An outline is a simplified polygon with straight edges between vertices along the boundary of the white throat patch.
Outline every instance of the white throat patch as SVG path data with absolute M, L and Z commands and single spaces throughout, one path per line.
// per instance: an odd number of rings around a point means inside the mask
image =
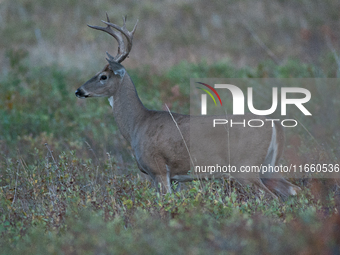
M 114 104 L 113 96 L 112 95 L 109 99 L 108 97 L 108 100 L 113 110 Z

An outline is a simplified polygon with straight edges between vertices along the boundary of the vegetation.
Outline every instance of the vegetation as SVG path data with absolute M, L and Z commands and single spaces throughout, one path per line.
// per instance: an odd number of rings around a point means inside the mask
M 1 1 L 0 6 L 0 19 L 4 25 L 0 27 L 1 42 L 0 109 L 0 254 L 219 254 L 338 254 L 340 239 L 340 193 L 338 179 L 311 179 L 308 175 L 290 180 L 302 188 L 298 196 L 279 202 L 252 186 L 242 186 L 231 179 L 187 183 L 181 192 L 161 196 L 155 190 L 146 176 L 139 172 L 128 145 L 117 129 L 107 99 L 77 99 L 73 91 L 98 71 L 99 64 L 104 66 L 104 53 L 108 46 L 103 43 L 108 38 L 85 29 L 85 23 L 97 24 L 112 3 L 108 1 L 85 1 L 83 8 L 74 1 L 64 1 L 68 8 L 54 1 L 27 1 Z M 148 0 L 137 11 L 133 0 L 111 11 L 116 16 L 124 13 L 146 19 L 141 29 L 146 35 L 141 35 L 126 66 L 142 101 L 148 108 L 161 110 L 166 102 L 172 111 L 189 114 L 189 78 L 221 77 L 238 78 L 293 78 L 337 77 L 339 69 L 336 44 L 339 18 L 337 1 L 315 1 L 306 7 L 303 1 L 297 1 L 294 5 L 279 1 L 263 1 L 259 7 L 265 15 L 246 15 L 253 12 L 247 1 L 237 6 L 233 3 L 228 11 L 232 24 L 223 19 L 223 8 L 218 3 L 207 6 L 202 0 L 196 3 L 206 10 L 203 14 L 184 1 L 164 2 L 175 15 L 161 15 L 163 6 Z M 281 163 L 294 164 L 329 162 L 339 163 L 340 124 L 339 90 L 337 86 L 314 91 L 312 107 L 316 115 L 298 133 L 287 132 L 287 143 Z M 255 31 L 233 16 L 235 9 L 243 13 L 247 24 L 266 24 L 261 18 L 268 14 L 274 25 L 270 30 L 266 25 L 259 35 L 280 61 L 266 60 L 268 53 L 251 43 Z M 311 50 L 311 39 L 323 33 L 329 35 L 332 44 L 318 41 L 321 51 L 307 58 L 304 52 L 291 49 L 286 52 L 282 50 L 283 38 Z M 287 18 L 295 13 L 311 26 L 306 31 Z M 226 27 L 225 34 L 213 39 L 204 37 L 206 31 L 221 31 L 219 27 Z M 156 20 L 167 28 L 161 33 L 147 29 Z M 235 36 L 237 43 L 216 46 L 224 37 Z M 190 56 L 196 47 L 207 60 Z M 232 60 L 210 52 L 230 52 Z M 283 11 L 275 20 L 272 12 L 278 8 Z M 303 42 L 291 35 L 301 31 Z M 248 56 L 245 68 L 243 64 L 240 53 Z M 242 52 L 239 48 L 247 48 L 247 53 Z M 173 52 L 169 58 L 164 52 Z M 161 56 L 154 62 L 154 55 Z M 301 59 L 293 60 L 285 55 Z M 182 56 L 183 48 L 188 55 Z

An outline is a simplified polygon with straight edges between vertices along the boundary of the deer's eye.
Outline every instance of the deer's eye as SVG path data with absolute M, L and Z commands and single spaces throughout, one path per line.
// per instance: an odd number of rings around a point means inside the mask
M 100 80 L 106 80 L 107 78 L 107 76 L 106 75 L 102 75 L 100 78 Z

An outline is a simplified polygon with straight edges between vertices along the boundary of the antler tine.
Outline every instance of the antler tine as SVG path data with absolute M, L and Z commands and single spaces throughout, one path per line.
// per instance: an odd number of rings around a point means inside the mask
M 115 58 L 110 54 L 106 51 L 106 55 L 108 56 L 107 60 L 110 61 L 115 61 Z
M 123 27 L 121 28 L 126 29 L 126 23 L 127 15 L 121 17 L 123 17 Z
M 111 24 L 107 13 L 106 12 L 107 21 L 101 21 L 106 24 L 108 25 L 105 27 L 96 26 L 88 25 L 91 28 L 98 30 L 103 31 L 109 34 L 114 37 L 117 41 L 119 45 L 118 46 L 118 52 L 115 58 L 112 56 L 106 52 L 108 56 L 110 61 L 115 61 L 120 63 L 125 57 L 122 60 L 122 57 L 125 53 L 125 43 L 121 34 L 121 33 L 118 32 L 111 29 L 111 26 L 107 24 L 107 23 Z
M 137 20 L 134 27 L 132 31 L 131 32 L 133 36 L 135 32 L 139 21 L 137 18 Z
M 107 22 L 110 22 L 109 17 L 107 12 L 106 11 Z
M 106 51 L 106 53 L 108 57 L 107 61 L 108 60 L 111 61 L 115 61 L 114 57 L 111 55 Z M 106 11 L 106 13 L 107 21 L 110 22 L 109 17 L 107 13 Z M 107 27 L 109 27 L 108 25 Z

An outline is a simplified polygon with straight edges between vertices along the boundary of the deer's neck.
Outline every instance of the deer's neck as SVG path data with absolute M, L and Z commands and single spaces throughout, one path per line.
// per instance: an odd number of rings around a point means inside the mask
M 133 137 L 141 122 L 146 116 L 148 112 L 148 109 L 146 109 L 138 97 L 137 92 L 133 83 L 131 79 L 128 74 L 125 74 L 121 85 L 117 92 L 113 96 L 108 99 L 113 109 L 113 114 L 119 129 L 123 136 L 131 143 Z

